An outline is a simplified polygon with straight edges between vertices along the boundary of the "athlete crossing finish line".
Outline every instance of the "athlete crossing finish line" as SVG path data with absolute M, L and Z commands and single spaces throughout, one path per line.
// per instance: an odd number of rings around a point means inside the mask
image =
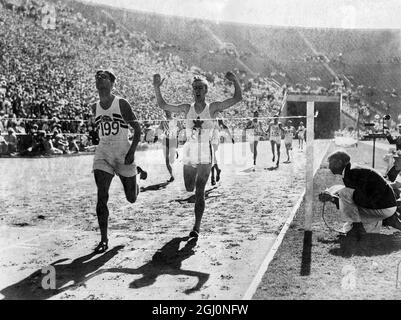
M 219 147 L 220 141 L 220 131 L 223 131 L 232 142 L 233 143 L 235 142 L 234 139 L 231 134 L 228 127 L 225 125 L 222 119 L 217 119 L 216 125 L 213 131 L 211 143 L 212 144 L 213 156 L 214 162 L 211 169 L 211 184 L 214 185 L 218 182 L 219 182 L 220 178 L 221 169 L 219 169 L 217 161 L 216 153 Z M 216 179 L 215 176 L 215 171 L 216 173 Z
M 286 127 L 284 127 L 284 141 L 286 149 L 287 157 L 287 161 L 283 162 L 285 163 L 289 163 L 291 162 L 290 157 L 290 151 L 292 150 L 292 146 L 293 140 L 295 133 L 295 129 L 292 125 L 292 121 L 288 119 Z
M 214 161 L 211 143 L 212 136 L 217 114 L 234 105 L 242 100 L 242 93 L 240 85 L 235 75 L 231 72 L 227 72 L 225 76 L 229 81 L 233 82 L 235 90 L 233 97 L 220 102 L 206 103 L 206 96 L 208 89 L 208 82 L 204 79 L 200 77 L 195 77 L 192 83 L 194 103 L 180 103 L 175 105 L 167 103 L 162 96 L 160 88 L 164 81 L 158 73 L 153 76 L 153 84 L 158 104 L 161 109 L 175 113 L 180 112 L 184 112 L 186 119 L 186 123 L 187 141 L 184 146 L 183 151 L 183 161 L 184 165 L 183 170 L 186 190 L 191 192 L 195 190 L 195 224 L 189 236 L 198 238 L 200 229 L 201 221 L 205 207 L 205 187 L 208 180 L 212 165 Z
M 257 147 L 261 137 L 264 134 L 261 122 L 258 121 L 258 117 L 259 115 L 258 111 L 254 111 L 253 114 L 253 119 L 249 121 L 246 125 L 247 134 L 247 138 L 250 144 L 251 151 L 253 154 L 253 171 L 257 170 L 256 169 L 257 154 Z
M 112 89 L 116 78 L 114 74 L 111 70 L 100 70 L 96 72 L 96 86 L 100 100 L 96 103 L 92 105 L 92 110 L 95 117 L 95 122 L 99 135 L 100 140 L 95 152 L 93 167 L 94 176 L 97 187 L 97 203 L 96 210 L 101 236 L 101 241 L 95 249 L 95 253 L 104 253 L 108 248 L 108 238 L 107 234 L 109 210 L 107 205 L 110 185 L 115 173 L 119 176 L 124 188 L 126 198 L 131 204 L 136 201 L 139 190 L 136 180 L 136 176 L 137 172 L 141 174 L 141 178 L 146 178 L 146 173 L 134 164 L 134 157 L 137 146 L 140 139 L 141 130 L 139 125 L 129 103 L 124 99 L 111 94 Z M 131 144 L 129 140 L 129 124 L 134 130 L 134 135 Z
M 172 166 L 174 163 L 176 158 L 178 158 L 178 154 L 177 150 L 178 144 L 178 130 L 177 121 L 171 117 L 171 112 L 165 111 L 166 115 L 167 121 L 162 121 L 159 126 L 159 127 L 156 131 L 157 136 L 159 137 L 162 143 L 163 149 L 163 153 L 167 169 L 170 175 L 169 183 L 174 181 L 175 179 L 173 174 L 173 170 Z
M 275 169 L 279 167 L 280 159 L 280 155 L 281 137 L 284 133 L 284 130 L 282 126 L 282 123 L 278 121 L 279 117 L 279 115 L 275 115 L 272 121 L 270 122 L 268 130 L 269 133 L 272 153 L 273 155 L 272 162 L 275 162 L 276 157 L 275 153 L 275 149 L 277 149 L 277 160 Z

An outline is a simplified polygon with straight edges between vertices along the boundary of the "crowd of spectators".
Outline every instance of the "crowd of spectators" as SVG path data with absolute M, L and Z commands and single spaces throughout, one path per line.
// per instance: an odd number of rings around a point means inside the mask
M 192 100 L 191 81 L 195 73 L 202 73 L 209 81 L 211 86 L 208 95 L 210 100 L 220 100 L 229 95 L 232 89 L 221 73 L 207 73 L 195 67 L 186 65 L 178 56 L 170 54 L 162 54 L 159 43 L 151 40 L 144 33 L 126 32 L 115 25 L 111 28 L 103 23 L 87 20 L 63 3 L 56 3 L 56 22 L 54 30 L 43 27 L 43 10 L 47 2 L 26 0 L 23 8 L 7 5 L 7 0 L 2 0 L 0 4 L 5 10 L 0 10 L 0 129 L 3 134 L 12 129 L 14 135 L 30 135 L 28 140 L 19 144 L 18 152 L 35 154 L 37 150 L 49 153 L 65 153 L 90 149 L 92 141 L 88 137 L 93 131 L 90 106 L 97 98 L 93 74 L 97 68 L 110 67 L 118 74 L 114 93 L 125 97 L 131 104 L 143 127 L 158 124 L 158 119 L 164 119 L 164 114 L 156 105 L 151 79 L 153 73 L 159 73 L 166 78 L 164 89 L 166 100 L 173 102 Z M 239 70 L 235 70 L 241 81 L 244 88 L 244 100 L 238 106 L 222 113 L 220 117 L 249 117 L 256 108 L 261 115 L 270 116 L 280 110 L 283 91 L 266 78 L 244 79 Z M 245 126 L 245 120 L 229 120 L 227 126 Z M 16 152 L 9 142 L 7 152 L 11 154 Z
M 129 32 L 115 22 L 110 25 L 103 22 L 87 19 L 64 3 L 58 2 L 55 10 L 57 15 L 54 28 L 43 28 L 43 12 L 47 2 L 40 0 L 25 0 L 23 5 L 16 7 L 8 4 L 7 0 L 0 0 L 0 88 L 0 130 L 5 138 L 8 134 L 8 130 L 12 129 L 14 135 L 30 135 L 37 130 L 45 133 L 46 137 L 63 136 L 63 140 L 75 139 L 80 151 L 92 148 L 90 136 L 94 130 L 90 122 L 91 112 L 90 105 L 97 100 L 93 74 L 97 68 L 112 67 L 118 76 L 114 92 L 128 99 L 141 123 L 143 129 L 158 125 L 158 121 L 164 118 L 164 113 L 156 106 L 151 77 L 154 73 L 160 73 L 166 80 L 163 89 L 167 101 L 180 102 L 191 100 L 192 94 L 190 84 L 194 74 L 202 74 L 210 81 L 209 100 L 220 100 L 230 94 L 232 90 L 222 74 L 217 72 L 204 72 L 196 67 L 185 64 L 181 58 L 162 49 L 175 45 L 154 41 L 145 34 L 133 31 Z M 261 119 L 270 117 L 280 111 L 286 93 L 301 94 L 336 95 L 342 92 L 344 109 L 355 118 L 362 107 L 366 107 L 368 111 L 362 113 L 366 115 L 374 107 L 359 98 L 365 95 L 369 90 L 373 92 L 375 88 L 355 87 L 344 75 L 334 78 L 329 88 L 302 83 L 279 85 L 272 78 L 256 76 L 252 79 L 237 68 L 236 72 L 243 88 L 243 101 L 220 115 L 229 127 L 243 129 L 247 121 L 242 118 L 251 117 L 254 111 L 258 111 Z M 323 55 L 304 55 L 305 63 L 329 63 L 335 59 L 343 61 L 342 53 L 336 54 L 334 58 Z M 398 96 L 396 89 L 389 89 L 387 95 L 394 97 Z M 310 77 L 311 82 L 319 83 L 320 77 Z M 228 49 L 236 48 L 234 44 L 226 44 Z M 286 74 L 279 74 L 286 79 Z M 2 151 L 5 144 L 2 140 Z

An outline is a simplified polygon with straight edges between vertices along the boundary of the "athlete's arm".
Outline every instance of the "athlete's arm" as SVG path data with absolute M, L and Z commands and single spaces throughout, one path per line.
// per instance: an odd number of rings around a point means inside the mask
M 119 100 L 121 114 L 125 122 L 131 126 L 134 130 L 134 134 L 130 148 L 127 153 L 126 157 L 125 158 L 125 164 L 132 164 L 134 160 L 134 155 L 141 136 L 141 129 L 139 123 L 136 121 L 137 119 L 129 103 L 124 99 L 120 99 L 120 102 Z
M 285 133 L 284 127 L 283 127 L 282 123 L 279 123 L 279 127 L 282 133 Z
M 235 90 L 234 93 L 233 97 L 220 102 L 219 101 L 211 103 L 210 106 L 210 110 L 212 117 L 215 113 L 223 111 L 229 108 L 242 100 L 242 92 L 241 87 L 235 74 L 229 71 L 230 72 L 227 72 L 225 76 L 229 81 L 233 82 Z
M 258 124 L 259 130 L 261 134 L 267 133 L 269 129 L 269 125 L 266 131 L 263 130 L 263 127 L 261 122 L 258 122 Z
M 188 113 L 190 106 L 188 103 L 179 104 L 175 105 L 167 103 L 162 96 L 161 92 L 160 87 L 163 83 L 165 79 L 160 80 L 162 79 L 161 78 L 159 74 L 154 74 L 153 77 L 153 84 L 156 96 L 158 106 L 163 110 L 165 111 L 174 112 L 181 112 Z

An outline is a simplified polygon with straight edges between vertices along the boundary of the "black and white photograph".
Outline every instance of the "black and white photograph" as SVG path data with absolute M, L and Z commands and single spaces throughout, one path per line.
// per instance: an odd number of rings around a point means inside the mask
M 185 317 L 230 315 L 239 318 L 250 312 L 250 301 L 295 300 L 401 300 L 401 2 L 397 0 L 71 0 L 0 0 L 0 300 L 134 300 L 154 303 L 148 315 Z M 177 302 L 208 302 L 208 307 L 190 308 Z

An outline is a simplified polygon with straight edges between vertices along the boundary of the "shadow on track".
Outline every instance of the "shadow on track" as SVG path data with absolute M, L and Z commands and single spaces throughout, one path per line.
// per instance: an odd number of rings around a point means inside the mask
M 153 191 L 162 190 L 160 189 L 165 189 L 170 182 L 168 181 L 166 182 L 160 183 L 152 185 L 151 185 L 144 187 L 140 187 L 140 192 Z
M 185 290 L 184 293 L 189 294 L 199 290 L 206 282 L 209 278 L 209 274 L 201 272 L 181 269 L 182 262 L 195 254 L 194 248 L 197 242 L 197 238 L 181 237 L 182 238 L 177 237 L 172 239 L 156 252 L 150 261 L 140 267 L 135 269 L 129 268 L 112 268 L 100 270 L 95 275 L 111 272 L 114 273 L 122 273 L 136 275 L 140 274 L 142 277 L 131 282 L 129 286 L 130 288 L 135 289 L 142 288 L 154 284 L 160 275 L 181 275 L 195 277 L 199 278 L 197 284 L 193 287 Z M 180 251 L 180 243 L 183 241 L 188 241 Z
M 181 199 L 176 199 L 169 201 L 172 202 L 179 202 L 180 204 L 185 203 L 195 203 L 195 193 L 187 198 Z M 210 189 L 205 191 L 205 200 L 212 198 L 218 197 L 218 195 L 212 196 L 209 195 L 212 191 L 216 189 L 218 187 L 214 187 Z
M 347 257 L 356 256 L 374 256 L 387 255 L 401 250 L 401 232 L 397 231 L 392 234 L 378 234 L 370 233 L 363 234 L 359 240 L 354 237 L 339 236 L 336 242 L 339 243 L 339 247 L 329 250 L 329 253 L 335 256 Z
M 84 282 L 93 277 L 92 275 L 88 276 L 90 274 L 99 270 L 104 264 L 117 255 L 119 250 L 120 250 L 125 246 L 116 246 L 100 256 L 94 253 L 89 254 L 78 258 L 67 264 L 59 264 L 70 259 L 66 258 L 61 259 L 51 264 L 55 269 L 56 289 L 42 289 L 42 278 L 47 275 L 42 273 L 41 268 L 24 279 L 0 291 L 0 294 L 4 295 L 4 300 L 41 300 L 50 298 L 69 289 L 77 288 L 78 286 L 85 285 Z M 73 280 L 73 284 L 66 286 L 65 285 Z

